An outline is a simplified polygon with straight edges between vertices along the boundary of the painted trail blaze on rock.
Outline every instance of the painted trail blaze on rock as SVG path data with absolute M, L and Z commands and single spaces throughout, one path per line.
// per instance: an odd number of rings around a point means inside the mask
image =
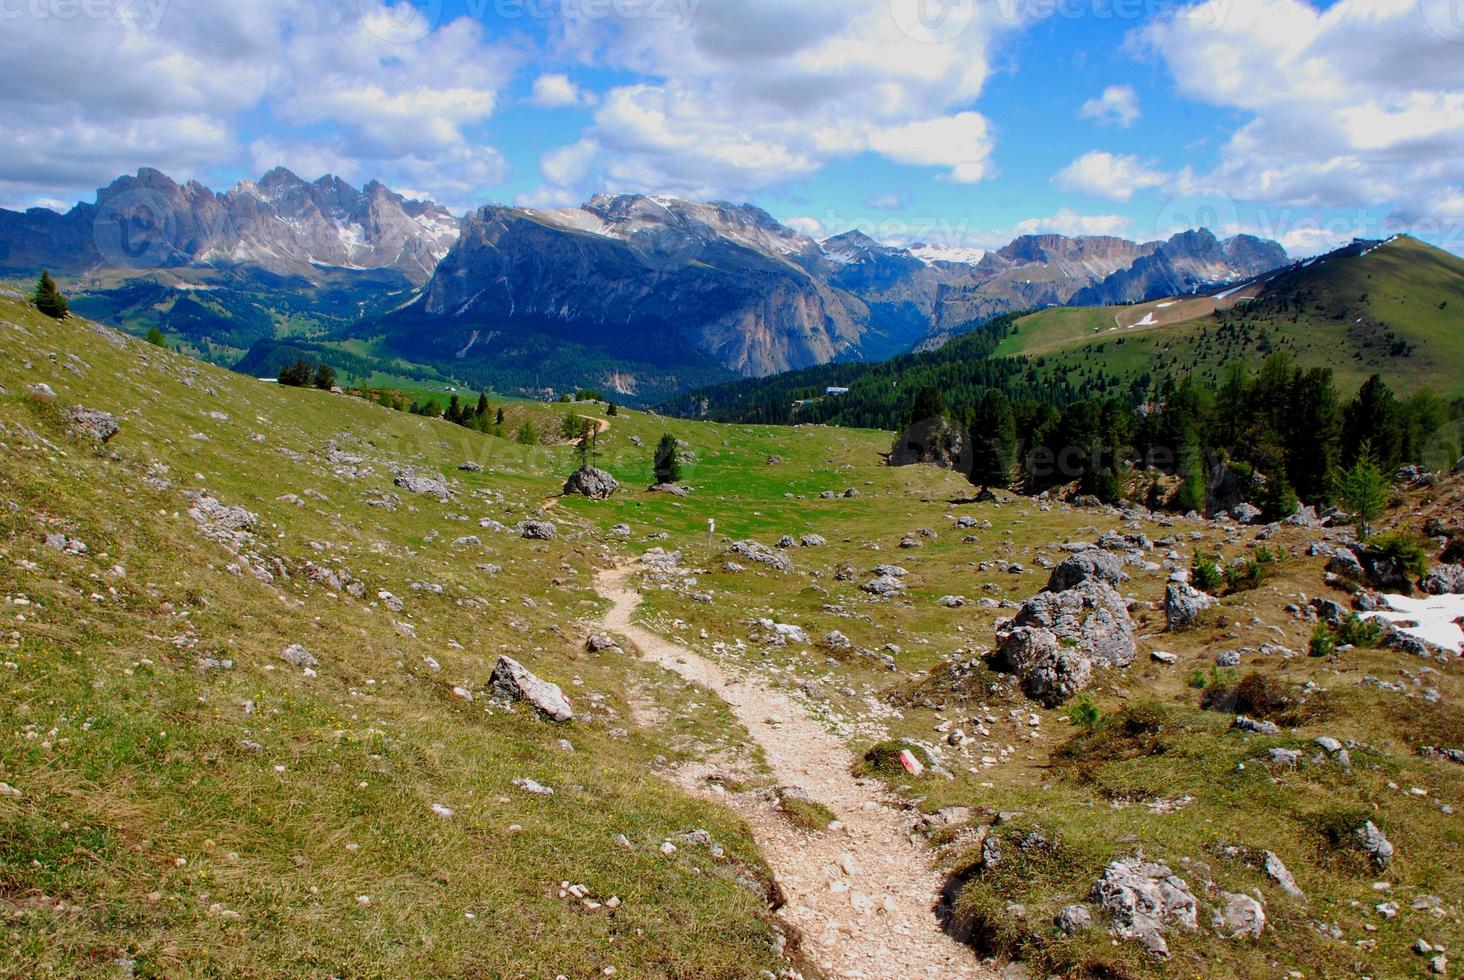
M 898 758 L 904 769 L 913 776 L 919 776 L 923 774 L 925 767 L 920 761 L 909 749 L 900 751 Z

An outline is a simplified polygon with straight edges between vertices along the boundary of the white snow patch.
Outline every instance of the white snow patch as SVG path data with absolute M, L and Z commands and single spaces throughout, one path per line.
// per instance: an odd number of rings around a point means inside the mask
M 1216 295 L 1214 298 L 1217 301 L 1223 300 L 1237 293 L 1251 285 L 1251 283 L 1246 283 L 1232 288 Z
M 1464 595 L 1453 594 L 1413 598 L 1397 595 L 1386 595 L 1382 597 L 1390 609 L 1364 614 L 1364 618 L 1381 618 L 1390 622 L 1402 632 L 1456 653 L 1464 653 L 1464 630 L 1454 621 L 1464 616 Z
M 975 266 L 980 263 L 987 253 L 985 249 L 922 243 L 917 243 L 908 249 L 911 254 L 928 265 L 940 262 Z
M 1153 311 L 1146 314 L 1144 318 L 1131 325 L 1131 327 L 1142 327 L 1153 326 L 1158 324 Z
M 1169 301 L 1156 304 L 1156 309 L 1164 309 L 1172 307 L 1178 304 L 1179 301 L 1175 300 L 1176 301 Z

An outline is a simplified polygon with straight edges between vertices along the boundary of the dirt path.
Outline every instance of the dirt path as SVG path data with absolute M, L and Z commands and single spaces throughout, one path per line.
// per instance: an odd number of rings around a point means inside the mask
M 596 587 L 613 604 L 604 621 L 607 629 L 631 640 L 646 658 L 721 696 L 761 746 L 779 784 L 800 786 L 839 815 L 843 829 L 814 835 L 797 831 L 762 794 L 744 794 L 724 799 L 747 820 L 788 899 L 780 914 L 801 932 L 808 955 L 832 978 L 983 978 L 995 975 L 982 968 L 972 951 L 949 938 L 940 929 L 933 911 L 942 879 L 930 869 L 927 853 L 908 839 L 909 814 L 885 805 L 880 784 L 852 777 L 850 751 L 784 693 L 754 678 L 730 678 L 718 665 L 631 622 L 642 597 L 629 582 L 633 569 L 622 568 L 599 575 Z

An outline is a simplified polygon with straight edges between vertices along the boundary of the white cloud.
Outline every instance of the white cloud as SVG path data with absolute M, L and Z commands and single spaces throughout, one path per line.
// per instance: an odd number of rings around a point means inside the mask
M 1018 223 L 1013 230 L 1016 235 L 1057 234 L 1068 236 L 1124 236 L 1132 224 L 1127 217 L 1119 215 L 1085 215 L 1065 207 L 1054 214 L 1046 217 L 1028 219 Z
M 593 105 L 596 100 L 593 94 L 579 88 L 566 74 L 558 73 L 542 74 L 534 80 L 531 103 L 543 108 L 560 108 Z
M 906 206 L 906 200 L 902 195 L 895 193 L 889 193 L 874 197 L 866 201 L 866 206 L 878 210 L 900 210 Z
M 154 166 L 179 179 L 202 179 L 269 159 L 294 159 L 308 177 L 322 164 L 357 181 L 373 177 L 465 202 L 492 184 L 467 185 L 474 180 L 503 180 L 503 156 L 481 144 L 478 128 L 492 116 L 520 55 L 514 48 L 486 41 L 480 24 L 467 19 L 432 27 L 405 1 L 388 6 L 376 0 L 324 0 L 307 6 L 284 0 L 254 0 L 247 4 L 170 4 L 154 24 L 142 15 L 157 5 L 116 3 L 108 17 L 76 17 L 6 16 L 0 36 L 0 64 L 6 65 L 6 84 L 0 90 L 0 132 L 8 149 L 0 158 L 0 195 L 10 198 L 62 193 L 89 198 L 90 190 L 140 166 Z M 274 121 L 270 134 L 247 143 L 238 136 L 251 115 L 263 111 Z M 395 43 L 392 30 L 421 32 L 415 43 Z
M 1367 206 L 1423 217 L 1464 185 L 1464 39 L 1430 18 L 1441 0 L 1365 0 L 1341 0 L 1322 9 L 1302 0 L 1212 0 L 1185 9 L 1138 32 L 1135 44 L 1167 64 L 1181 93 L 1199 101 L 1246 113 L 1250 117 L 1223 146 L 1218 165 L 1202 179 L 1241 200 L 1312 209 Z
M 1084 103 L 1080 110 L 1080 117 L 1092 119 L 1103 125 L 1117 125 L 1129 129 L 1139 120 L 1141 113 L 1136 92 L 1132 86 L 1124 85 L 1108 86 L 1100 96 Z
M 1090 151 L 1074 161 L 1054 176 L 1053 181 L 1059 188 L 1118 201 L 1130 201 L 1136 191 L 1162 187 L 1171 180 L 1169 175 L 1152 167 L 1133 155 L 1119 155 L 1103 151 Z
M 1010 4 L 959 4 L 959 30 L 938 44 L 918 35 L 920 0 L 845 0 L 837 4 L 808 0 L 724 0 L 700 5 L 688 27 L 666 18 L 581 18 L 559 24 L 559 54 L 601 67 L 636 74 L 641 80 L 606 91 L 587 135 L 603 146 L 603 177 L 627 189 L 680 191 L 741 198 L 764 186 L 813 174 L 832 161 L 870 152 L 900 163 L 937 168 L 949 179 L 971 183 L 991 176 L 992 132 L 984 117 L 971 109 L 990 75 L 993 50 L 1001 34 L 1021 26 Z

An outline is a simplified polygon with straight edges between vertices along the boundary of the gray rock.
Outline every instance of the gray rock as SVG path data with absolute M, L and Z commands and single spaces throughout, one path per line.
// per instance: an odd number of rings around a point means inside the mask
M 728 549 L 730 553 L 770 567 L 782 573 L 792 573 L 794 570 L 793 561 L 780 551 L 751 540 L 741 540 L 733 543 Z
M 446 502 L 452 497 L 452 491 L 448 486 L 445 478 L 439 474 L 431 474 L 421 475 L 409 469 L 396 474 L 394 481 L 396 486 L 408 492 L 430 496 L 442 502 Z
M 1255 719 L 1242 715 L 1236 717 L 1232 725 L 1233 728 L 1250 733 L 1272 736 L 1281 734 L 1279 727 L 1272 722 Z
M 524 539 L 549 541 L 557 539 L 557 527 L 551 522 L 529 519 L 520 523 L 517 530 Z
M 484 469 L 482 465 L 473 461 L 468 461 L 458 467 L 459 471 L 474 473 L 481 473 Z
M 871 574 L 877 576 L 890 576 L 896 578 L 904 578 L 907 574 L 907 570 L 900 566 L 891 564 L 882 564 L 871 570 Z
M 301 668 L 315 668 L 318 664 L 317 659 L 301 646 L 297 644 L 292 644 L 283 650 L 279 655 L 279 659 L 293 666 Z
M 591 466 L 587 466 L 580 469 L 570 476 L 563 488 L 563 495 L 580 495 L 597 500 L 607 499 L 619 489 L 619 484 L 612 475 L 607 472 Z
M 1327 752 L 1333 754 L 1340 752 L 1343 748 L 1342 743 L 1334 738 L 1326 736 L 1315 738 L 1315 744 Z
M 789 549 L 797 546 L 797 542 L 791 535 L 784 535 L 778 540 L 776 547 L 780 549 Z
M 1102 582 L 1115 588 L 1128 578 L 1122 570 L 1122 560 L 1112 554 L 1095 549 L 1073 554 L 1053 569 L 1047 587 L 1047 592 L 1063 592 L 1090 580 Z
M 1276 854 L 1270 851 L 1264 851 L 1264 872 L 1270 878 L 1288 895 L 1294 898 L 1305 900 L 1306 896 L 1297 884 L 1294 878 L 1282 861 Z
M 1340 604 L 1332 600 L 1323 598 L 1313 598 L 1310 603 L 1311 607 L 1317 614 L 1318 618 L 1330 624 L 1339 625 L 1348 618 L 1348 613 Z
M 1125 602 L 1112 588 L 1100 581 L 1090 579 L 1062 592 L 1042 592 L 1025 602 L 1011 622 L 998 629 L 998 663 L 1019 676 L 1028 695 L 1052 706 L 1089 687 L 1094 666 L 1126 667 L 1132 663 L 1137 654 L 1132 623 Z
M 1464 564 L 1437 565 L 1420 581 L 1420 590 L 1427 594 L 1434 595 L 1460 594 L 1464 592 Z
M 1110 864 L 1092 890 L 1091 898 L 1112 915 L 1114 934 L 1122 939 L 1139 941 L 1149 952 L 1159 956 L 1168 956 L 1168 946 L 1163 934 L 1167 926 L 1176 926 L 1192 931 L 1198 930 L 1198 906 L 1194 895 L 1185 881 L 1172 873 L 1168 865 L 1146 861 L 1140 855 Z
M 1295 769 L 1300 763 L 1301 753 L 1297 750 L 1293 750 L 1276 747 L 1269 750 L 1269 756 L 1271 763 Z
M 1151 652 L 1151 656 L 1154 661 L 1168 665 L 1174 665 L 1178 663 L 1179 659 L 1178 655 L 1168 652 L 1155 650 Z
M 1326 571 L 1354 581 L 1362 581 L 1365 576 L 1365 571 L 1355 552 L 1349 548 L 1338 547 L 1325 566 Z
M 818 547 L 823 547 L 827 545 L 826 539 L 817 534 L 805 534 L 800 539 L 799 543 L 801 547 L 809 548 Z
M 649 492 L 663 493 L 678 497 L 688 497 L 690 491 L 683 487 L 673 484 L 655 484 L 649 488 Z
M 1394 855 L 1394 847 L 1381 830 L 1370 820 L 1353 832 L 1354 837 L 1358 839 L 1362 847 L 1368 854 L 1375 868 L 1380 871 L 1385 870 L 1390 866 Z
M 1216 605 L 1217 600 L 1185 583 L 1171 582 L 1167 587 L 1164 602 L 1164 608 L 1169 630 L 1173 631 L 1186 628 L 1194 624 L 1202 613 Z
M 1087 907 L 1079 904 L 1070 904 L 1062 908 L 1055 920 L 1056 925 L 1066 936 L 1074 936 L 1091 928 L 1092 922 L 1091 913 Z
M 1231 509 L 1230 513 L 1234 520 L 1242 524 L 1258 524 L 1263 512 L 1257 507 L 1249 503 L 1242 502 Z
M 490 682 L 493 688 L 511 699 L 524 701 L 553 721 L 562 723 L 572 720 L 574 716 L 572 706 L 558 686 L 539 678 L 513 658 L 501 656 L 492 674 Z
M 1216 910 L 1217 930 L 1234 939 L 1260 939 L 1264 933 L 1266 918 L 1264 906 L 1258 899 L 1245 894 L 1221 892 L 1222 906 Z
M 74 405 L 68 411 L 68 423 L 71 431 L 82 436 L 96 439 L 104 444 L 110 441 L 120 429 L 113 415 L 103 411 L 86 408 L 80 405 Z
M 1224 651 L 1216 656 L 1215 662 L 1218 667 L 1225 668 L 1231 668 L 1238 667 L 1241 662 L 1241 657 L 1239 653 L 1235 651 Z
M 890 575 L 882 575 L 860 585 L 860 589 L 867 593 L 878 596 L 888 596 L 901 592 L 905 587 L 903 582 L 897 577 Z

